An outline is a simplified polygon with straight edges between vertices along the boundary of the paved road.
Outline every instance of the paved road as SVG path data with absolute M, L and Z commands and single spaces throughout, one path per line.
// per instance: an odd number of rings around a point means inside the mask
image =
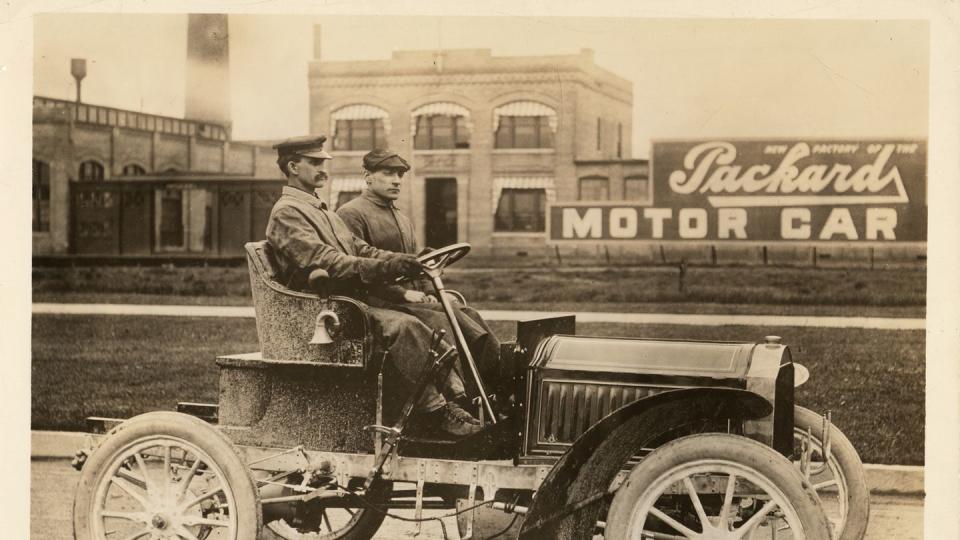
M 71 468 L 67 460 L 56 459 L 52 460 L 35 460 L 31 462 L 31 520 L 30 527 L 32 540 L 71 540 L 70 527 L 72 496 L 79 474 Z M 893 538 L 900 540 L 922 540 L 923 499 L 908 497 L 874 497 L 871 509 L 871 519 L 866 540 L 881 540 Z M 433 521 L 424 525 L 422 535 L 413 537 L 414 527 L 410 524 L 388 519 L 378 535 L 378 539 L 416 538 L 420 540 L 443 540 L 439 525 Z M 447 528 L 452 540 L 459 539 L 453 520 L 446 520 L 449 524 Z
M 750 326 L 859 328 L 893 330 L 921 330 L 925 328 L 925 320 L 914 318 L 800 316 L 750 315 L 726 315 L 588 312 L 577 312 L 578 322 L 602 323 L 609 322 L 622 323 L 715 326 L 745 325 Z M 129 315 L 254 318 L 253 307 L 231 306 L 193 306 L 114 304 L 68 304 L 36 303 L 31 306 L 33 314 Z M 481 310 L 481 315 L 487 320 L 521 320 L 560 315 L 570 313 L 528 311 Z

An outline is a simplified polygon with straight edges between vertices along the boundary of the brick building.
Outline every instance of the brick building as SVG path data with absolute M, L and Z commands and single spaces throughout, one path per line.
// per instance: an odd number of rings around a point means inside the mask
M 217 253 L 216 238 L 220 231 L 211 223 L 232 199 L 224 189 L 242 184 L 241 192 L 266 183 L 276 192 L 282 183 L 271 146 L 230 141 L 225 125 L 156 115 L 40 97 L 34 97 L 33 126 L 33 255 L 83 253 L 107 255 L 181 253 Z
M 404 154 L 413 165 L 398 205 L 413 218 L 422 245 L 440 246 L 454 242 L 470 242 L 481 254 L 510 254 L 545 247 L 545 204 L 552 200 L 648 199 L 649 193 L 647 161 L 629 159 L 632 129 L 632 83 L 596 65 L 589 49 L 575 55 L 506 57 L 491 56 L 490 50 L 396 51 L 390 60 L 338 62 L 315 60 L 309 66 L 310 132 L 328 134 L 334 158 L 326 197 L 334 205 L 343 204 L 362 190 L 361 156 L 371 148 L 388 146 Z

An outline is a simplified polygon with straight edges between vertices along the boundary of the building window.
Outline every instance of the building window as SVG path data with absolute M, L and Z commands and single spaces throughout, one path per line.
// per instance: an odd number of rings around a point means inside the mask
M 104 178 L 104 166 L 95 161 L 90 160 L 81 163 L 79 170 L 79 181 L 102 181 Z
M 160 249 L 182 248 L 184 244 L 183 205 L 183 191 L 178 188 L 168 188 L 161 191 L 160 198 L 159 233 L 159 245 Z
M 340 177 L 332 179 L 330 186 L 330 202 L 335 204 L 334 208 L 338 208 L 360 195 L 366 186 L 365 177 L 355 176 L 353 177 Z
M 461 105 L 453 102 L 432 102 L 421 106 L 412 111 L 411 134 L 414 141 L 414 149 L 419 150 L 442 149 L 466 149 L 470 147 L 470 140 L 472 129 L 469 110 Z
M 357 151 L 366 151 L 376 148 L 382 148 L 386 146 L 386 140 L 390 130 L 389 114 L 382 108 L 368 104 L 354 104 L 339 108 L 331 113 L 331 131 L 333 135 L 332 149 L 336 150 Z
M 465 116 L 438 115 L 421 115 L 416 117 L 416 132 L 414 138 L 414 149 L 464 149 L 469 148 L 469 131 Z
M 48 232 L 50 229 L 49 219 L 50 209 L 50 168 L 48 164 L 44 162 L 32 160 L 33 185 L 32 189 L 33 207 L 33 232 Z
M 609 200 L 609 181 L 607 177 L 594 176 L 581 178 L 579 181 L 579 200 L 594 201 Z
M 125 176 L 141 176 L 146 174 L 146 170 L 138 164 L 129 164 L 123 167 L 122 174 Z
M 556 112 L 551 108 L 541 103 L 530 101 L 516 101 L 497 107 L 494 111 L 493 125 L 495 136 L 495 148 L 554 148 L 554 135 L 557 125 Z
M 646 177 L 634 176 L 624 178 L 624 191 L 623 196 L 624 200 L 646 200 L 648 196 L 649 181 Z
M 549 125 L 549 118 L 542 116 L 505 116 L 500 118 L 500 123 L 495 135 L 496 148 L 553 148 L 553 132 Z
M 333 150 L 370 150 L 385 147 L 385 131 L 382 119 L 355 119 L 351 120 L 336 120 L 336 133 L 333 145 Z
M 495 216 L 495 231 L 502 232 L 543 232 L 545 228 L 545 209 L 546 195 L 544 189 L 524 189 L 504 188 L 501 192 Z

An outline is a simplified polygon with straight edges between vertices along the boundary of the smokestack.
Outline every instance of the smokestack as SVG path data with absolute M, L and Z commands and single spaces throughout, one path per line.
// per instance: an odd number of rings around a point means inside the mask
M 185 108 L 185 117 L 192 120 L 208 121 L 226 126 L 229 135 L 231 122 L 230 105 L 228 20 L 226 14 L 188 14 Z

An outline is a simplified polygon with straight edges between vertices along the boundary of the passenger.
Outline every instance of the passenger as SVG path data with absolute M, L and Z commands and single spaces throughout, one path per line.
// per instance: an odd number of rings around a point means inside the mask
M 394 151 L 383 149 L 375 149 L 364 156 L 362 162 L 366 187 L 361 195 L 337 209 L 337 213 L 355 236 L 375 247 L 401 253 L 416 254 L 420 252 L 412 222 L 396 206 L 395 201 L 399 198 L 403 177 L 410 169 L 409 163 Z M 505 399 L 511 390 L 499 387 L 508 378 L 501 373 L 499 358 L 500 344 L 492 331 L 476 310 L 461 304 L 455 296 L 448 295 L 475 362 L 488 392 L 493 391 Z M 406 301 L 404 308 L 434 328 L 447 327 L 448 322 L 431 283 L 424 279 L 410 281 L 390 296 Z M 458 364 L 458 373 L 463 377 L 464 366 Z
M 333 286 L 329 292 L 348 295 L 368 303 L 375 345 L 389 352 L 389 360 L 399 373 L 403 389 L 411 393 L 431 362 L 429 350 L 433 330 L 412 314 L 390 309 L 390 301 L 401 302 L 403 297 L 390 297 L 398 290 L 386 284 L 400 277 L 413 277 L 420 274 L 422 266 L 413 255 L 376 249 L 352 234 L 340 218 L 314 192 L 327 181 L 327 161 L 333 157 L 322 148 L 327 137 L 307 136 L 287 140 L 274 146 L 278 153 L 277 164 L 288 180 L 279 199 L 272 208 L 266 230 L 267 241 L 275 248 L 282 281 L 292 289 L 310 290 L 318 276 L 329 275 Z M 461 436 L 477 433 L 481 428 L 478 421 L 453 400 L 466 398 L 462 380 L 452 369 L 441 388 L 429 384 L 416 407 L 422 424 L 431 424 L 447 434 Z

